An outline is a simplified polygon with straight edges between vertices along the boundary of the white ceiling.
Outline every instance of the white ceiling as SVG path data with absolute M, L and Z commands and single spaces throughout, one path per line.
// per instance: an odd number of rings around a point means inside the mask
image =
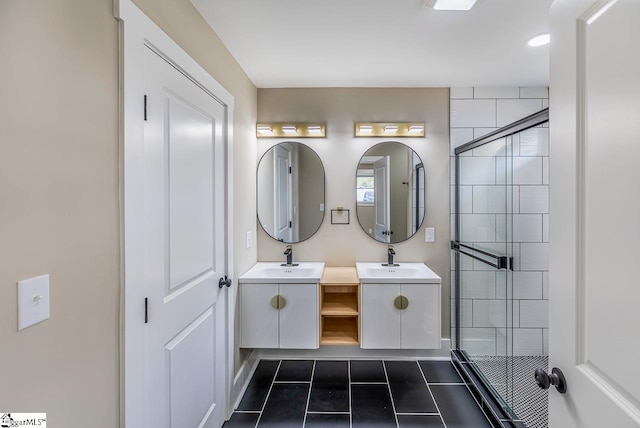
M 548 10 L 552 0 L 480 0 L 470 12 L 439 11 L 423 6 L 423 0 L 190 0 L 208 22 L 257 87 L 421 87 L 476 86 L 548 86 L 548 47 L 530 48 L 526 43 L 530 37 L 548 31 Z

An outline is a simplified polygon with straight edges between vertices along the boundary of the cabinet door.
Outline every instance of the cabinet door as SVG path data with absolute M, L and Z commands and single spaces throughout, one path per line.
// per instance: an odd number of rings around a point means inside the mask
M 248 284 L 244 283 L 240 285 L 240 325 L 241 333 L 240 338 L 241 342 L 240 346 L 246 348 L 278 348 L 278 311 L 271 306 L 271 299 L 278 294 L 278 284 Z
M 280 311 L 279 326 L 280 324 L 279 344 L 281 349 L 317 349 L 319 345 L 318 338 L 318 324 L 319 320 L 318 303 L 318 284 L 280 284 L 280 294 L 285 300 L 285 305 Z
M 440 284 L 402 284 L 400 293 L 408 299 L 408 307 L 401 311 L 401 348 L 406 349 L 411 349 L 440 348 L 440 322 L 441 318 L 440 313 L 440 307 L 441 303 L 440 294 Z
M 401 330 L 400 319 L 400 310 L 394 306 L 394 301 L 400 294 L 400 285 L 392 284 L 363 284 L 361 291 L 362 300 L 361 307 L 361 324 L 362 348 L 371 349 L 396 349 L 400 348 L 400 334 Z

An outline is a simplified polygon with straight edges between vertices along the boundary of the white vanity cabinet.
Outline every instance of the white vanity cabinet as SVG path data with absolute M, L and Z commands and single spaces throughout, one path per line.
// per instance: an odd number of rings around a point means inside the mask
M 369 349 L 427 349 L 440 348 L 440 284 L 433 283 L 419 284 L 363 283 L 361 287 L 362 307 L 361 330 L 362 337 L 361 347 Z
M 319 345 L 318 332 L 318 284 L 306 283 L 297 284 L 293 283 L 282 284 L 262 283 L 241 283 L 239 300 L 240 318 L 240 347 L 247 348 L 317 349 Z
M 367 349 L 439 349 L 441 345 L 441 278 L 422 263 L 407 263 L 392 267 L 385 266 L 378 263 L 356 263 L 361 284 L 361 347 Z
M 259 262 L 239 278 L 239 305 L 240 347 L 245 348 L 317 349 L 319 345 L 319 284 L 324 268 L 324 262 L 303 262 L 288 266 L 273 262 Z

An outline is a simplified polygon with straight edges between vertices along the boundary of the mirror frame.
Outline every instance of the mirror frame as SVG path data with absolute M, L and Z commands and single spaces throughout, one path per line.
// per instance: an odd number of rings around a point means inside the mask
M 424 224 L 426 218 L 427 208 L 427 190 L 426 169 L 425 164 L 422 158 L 418 153 L 418 152 L 408 145 L 399 141 L 389 140 L 377 143 L 367 148 L 365 151 L 360 157 L 356 166 L 355 176 L 356 190 L 356 199 L 355 203 L 356 209 L 356 216 L 362 232 L 368 237 L 378 243 L 385 245 L 393 245 L 405 242 L 411 239 L 418 234 L 418 232 Z M 383 242 L 378 240 L 372 235 L 367 232 L 361 221 L 358 213 L 357 190 L 358 169 L 362 159 L 371 150 L 383 144 L 387 144 L 389 143 L 396 143 L 406 147 L 416 154 L 420 160 L 420 164 L 423 165 L 424 187 L 422 195 L 424 199 L 424 212 L 415 233 L 402 240 L 394 242 Z
M 317 234 L 325 220 L 326 214 L 326 191 L 327 185 L 326 172 L 323 161 L 317 152 L 307 144 L 292 140 L 288 140 L 286 141 L 281 141 L 268 147 L 260 157 L 256 167 L 256 219 L 259 226 L 265 234 L 278 243 L 294 245 L 308 240 Z M 318 159 L 322 168 L 323 178 L 323 202 L 325 206 L 325 209 L 322 213 L 322 218 L 314 232 L 304 239 L 293 242 L 289 242 L 281 241 L 277 239 L 267 231 L 264 228 L 261 221 L 258 210 L 259 204 L 259 197 L 258 186 L 259 176 L 258 172 L 261 164 L 264 158 L 270 150 L 281 144 L 291 144 L 291 143 L 300 145 L 310 150 Z

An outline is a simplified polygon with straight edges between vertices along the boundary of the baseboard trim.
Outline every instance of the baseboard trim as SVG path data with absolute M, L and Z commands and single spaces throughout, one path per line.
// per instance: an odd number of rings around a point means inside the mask
M 234 410 L 238 407 L 239 403 L 260 360 L 259 352 L 254 350 L 245 359 L 234 379 L 232 390 L 231 398 Z
M 435 349 L 418 350 L 392 349 L 387 350 L 371 349 L 362 349 L 357 346 L 322 346 L 318 349 L 311 349 L 307 350 L 301 349 L 255 349 L 252 354 L 257 354 L 257 359 L 333 359 L 337 358 L 342 359 L 376 359 L 399 360 L 420 359 L 443 360 L 450 360 L 450 339 L 441 339 L 441 349 Z

